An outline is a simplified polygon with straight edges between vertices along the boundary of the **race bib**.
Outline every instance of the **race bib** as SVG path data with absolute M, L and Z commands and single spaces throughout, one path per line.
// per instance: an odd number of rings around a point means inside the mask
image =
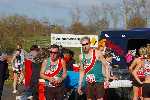
M 85 64 L 87 65 L 84 65 L 84 69 L 87 69 L 89 66 L 89 64 Z
M 56 82 L 53 83 L 49 82 L 48 86 L 51 87 L 57 87 L 62 85 L 62 83 L 54 83 Z M 60 77 L 54 76 L 54 79 L 57 81 L 61 79 Z
M 86 77 L 86 81 L 90 83 L 96 82 L 96 80 L 94 74 L 88 74 Z
M 144 73 L 144 69 L 142 67 L 137 73 L 138 77 L 142 77 L 141 78 L 145 76 Z
M 15 63 L 15 68 L 17 68 L 22 64 L 18 62 L 19 63 Z
M 45 73 L 46 75 L 51 74 L 55 72 L 57 70 L 58 66 L 54 67 L 52 67 L 45 71 Z

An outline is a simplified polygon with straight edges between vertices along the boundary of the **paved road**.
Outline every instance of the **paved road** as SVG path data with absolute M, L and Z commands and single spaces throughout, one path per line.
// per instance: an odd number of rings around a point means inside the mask
M 19 93 L 15 94 L 12 93 L 12 87 L 10 86 L 6 86 L 5 84 L 3 91 L 3 93 L 2 100 L 16 100 L 16 96 L 21 95 L 22 94 L 24 89 L 23 90 L 23 86 L 19 86 L 18 89 Z

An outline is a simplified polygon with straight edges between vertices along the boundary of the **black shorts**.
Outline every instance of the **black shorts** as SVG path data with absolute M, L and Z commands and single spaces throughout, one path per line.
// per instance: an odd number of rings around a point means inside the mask
M 103 97 L 105 93 L 104 87 L 104 83 L 103 82 L 99 83 L 95 82 L 97 83 L 88 83 L 87 86 L 87 98 L 95 98 L 93 97 L 99 98 Z
M 45 94 L 46 100 L 55 100 L 53 99 L 58 100 L 63 100 L 64 94 L 64 86 L 56 87 L 47 87 L 46 85 L 45 90 Z
M 142 96 L 145 98 L 150 98 L 150 83 L 144 83 L 143 86 L 142 92 Z

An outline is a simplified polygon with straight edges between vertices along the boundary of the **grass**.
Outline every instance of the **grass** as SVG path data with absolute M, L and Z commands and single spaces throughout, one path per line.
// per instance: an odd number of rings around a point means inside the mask
M 8 69 L 9 67 L 9 78 L 5 81 L 5 85 L 10 86 L 12 86 L 13 80 L 13 74 L 12 67 L 9 63 Z
M 33 36 L 35 37 L 30 37 L 26 38 L 25 42 L 23 44 L 23 48 L 28 52 L 30 47 L 34 44 L 35 44 L 39 45 L 43 47 L 43 46 L 47 46 L 51 43 L 50 42 L 51 37 L 49 36 Z M 13 79 L 13 74 L 11 65 L 9 63 L 9 71 L 10 75 L 9 79 L 5 81 L 5 84 L 10 85 L 12 85 Z M 75 55 L 74 56 L 75 61 L 76 59 L 76 63 L 79 63 L 79 60 L 80 48 L 68 48 L 71 49 L 73 52 L 74 50 Z M 10 63 L 11 57 L 10 55 L 8 58 L 8 62 Z
M 50 38 L 52 37 L 48 36 L 33 36 L 35 37 L 30 37 L 26 38 L 24 45 L 23 43 L 23 48 L 27 51 L 29 51 L 29 48 L 34 44 L 36 44 L 43 47 L 44 46 L 48 46 L 50 43 Z
M 34 36 L 36 37 L 31 37 L 27 38 L 26 42 L 23 47 L 25 47 L 23 48 L 27 51 L 29 51 L 29 48 L 34 44 L 40 45 L 42 47 L 50 45 L 50 41 L 51 37 L 49 36 Z M 80 48 L 72 48 L 66 47 L 72 50 L 73 52 L 74 50 L 75 56 L 74 54 L 74 58 L 78 64 L 79 60 Z

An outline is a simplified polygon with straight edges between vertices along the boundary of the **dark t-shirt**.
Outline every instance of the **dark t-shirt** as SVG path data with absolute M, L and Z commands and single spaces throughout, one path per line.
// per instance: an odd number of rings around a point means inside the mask
M 67 72 L 68 71 L 73 71 L 73 64 L 75 64 L 75 60 L 73 59 L 70 60 L 70 61 L 66 63 Z
M 8 69 L 8 64 L 6 60 L 5 61 L 1 61 L 0 59 L 0 79 L 1 77 L 3 81 L 4 80 L 8 78 L 9 77 L 8 74 L 9 74 Z
M 36 63 L 32 62 L 32 71 L 31 82 L 32 80 L 33 84 L 37 84 L 38 82 L 39 77 L 40 79 L 40 74 L 41 64 Z

